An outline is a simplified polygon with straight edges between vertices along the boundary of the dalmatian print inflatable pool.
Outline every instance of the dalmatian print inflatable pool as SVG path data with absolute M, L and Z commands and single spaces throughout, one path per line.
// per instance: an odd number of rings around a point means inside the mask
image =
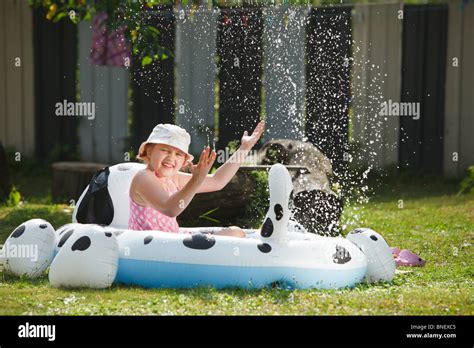
M 11 273 L 32 275 L 50 265 L 49 280 L 53 286 L 103 288 L 109 287 L 113 282 L 156 288 L 185 288 L 201 286 L 255 288 L 267 287 L 277 283 L 284 287 L 298 289 L 351 287 L 364 280 L 371 282 L 382 280 L 389 281 L 394 277 L 395 266 L 390 249 L 380 234 L 368 229 L 355 229 L 346 238 L 323 237 L 309 233 L 295 221 L 290 220 L 291 213 L 288 206 L 289 198 L 293 187 L 289 173 L 283 165 L 275 164 L 269 172 L 270 206 L 261 228 L 245 230 L 248 238 L 236 238 L 212 234 L 212 228 L 196 228 L 194 234 L 176 234 L 157 231 L 127 231 L 128 209 L 128 190 L 132 177 L 143 165 L 126 163 L 107 168 L 97 173 L 82 195 L 73 214 L 73 223 L 62 226 L 56 233 L 48 223 L 45 234 L 55 236 L 46 238 L 43 260 L 16 267 L 10 260 L 1 259 Z M 17 239 L 18 229 L 22 230 L 23 238 L 35 243 L 45 222 L 35 219 L 26 222 L 16 229 L 7 241 Z

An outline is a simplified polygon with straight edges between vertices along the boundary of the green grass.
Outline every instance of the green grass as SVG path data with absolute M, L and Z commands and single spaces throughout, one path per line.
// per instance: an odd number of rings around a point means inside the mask
M 158 290 L 114 285 L 111 289 L 103 290 L 55 289 L 50 286 L 46 276 L 34 281 L 20 279 L 0 273 L 0 315 L 7 315 L 149 315 L 205 315 L 209 314 L 252 315 L 298 314 L 313 315 L 472 315 L 474 311 L 473 275 L 474 195 L 455 196 L 458 186 L 437 179 L 423 180 L 394 180 L 378 188 L 378 192 L 365 207 L 350 207 L 344 211 L 345 232 L 360 226 L 370 227 L 382 234 L 391 245 L 412 250 L 428 261 L 424 268 L 400 268 L 393 282 L 369 285 L 361 284 L 352 289 L 328 290 L 294 290 L 268 289 L 253 291 L 235 289 L 219 290 L 204 288 L 187 290 L 171 289 Z M 51 205 L 47 190 L 42 186 L 38 189 L 26 178 L 19 178 L 17 186 L 27 202 L 20 208 L 0 207 L 0 242 L 4 241 L 16 226 L 31 218 L 43 218 L 51 222 L 55 228 L 70 221 L 70 208 L 65 205 Z M 403 209 L 399 208 L 399 199 L 403 199 Z M 356 223 L 353 216 L 359 216 Z M 33 195 L 39 190 L 41 195 Z

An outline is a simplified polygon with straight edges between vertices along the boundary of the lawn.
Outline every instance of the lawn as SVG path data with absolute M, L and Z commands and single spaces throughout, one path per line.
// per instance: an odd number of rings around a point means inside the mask
M 368 204 L 346 208 L 344 213 L 345 233 L 358 226 L 370 227 L 383 235 L 391 246 L 410 249 L 428 261 L 424 268 L 399 268 L 393 282 L 369 285 L 361 284 L 352 289 L 328 290 L 295 290 L 269 289 L 249 291 L 236 289 L 220 290 L 205 288 L 186 290 L 173 289 L 155 290 L 114 285 L 110 290 L 99 290 L 55 289 L 50 286 L 46 276 L 34 281 L 20 279 L 0 273 L 0 315 L 145 315 L 149 314 L 168 315 L 275 315 L 279 314 L 336 315 L 474 315 L 473 277 L 474 195 L 455 196 L 458 186 L 438 179 L 398 179 L 389 181 L 378 188 Z M 70 221 L 71 209 L 66 205 L 52 205 L 48 196 L 49 183 L 46 178 L 16 176 L 15 181 L 26 202 L 20 208 L 0 207 L 0 243 L 4 241 L 16 226 L 31 218 L 41 218 L 49 220 L 55 228 Z M 359 216 L 355 223 L 353 216 Z

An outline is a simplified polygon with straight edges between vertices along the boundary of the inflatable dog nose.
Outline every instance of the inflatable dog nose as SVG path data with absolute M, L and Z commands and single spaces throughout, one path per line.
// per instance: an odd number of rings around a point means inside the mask
M 67 231 L 62 236 L 58 243 L 59 251 L 51 265 L 49 273 L 49 279 L 51 284 L 56 287 L 76 287 L 105 288 L 110 286 L 114 280 L 117 272 L 119 253 L 119 248 L 117 239 L 112 233 L 97 225 L 91 224 L 70 224 Z
M 287 169 L 282 164 L 276 164 L 271 167 L 269 174 L 270 206 L 266 215 L 260 232 L 262 237 L 270 240 L 279 241 L 285 238 L 288 232 L 288 224 L 290 217 L 289 200 L 293 187 L 291 177 Z

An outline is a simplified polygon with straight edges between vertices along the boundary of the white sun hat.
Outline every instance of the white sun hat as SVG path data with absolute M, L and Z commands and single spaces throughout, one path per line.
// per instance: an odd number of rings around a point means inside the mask
M 184 129 L 176 125 L 170 124 L 160 124 L 156 125 L 146 141 L 141 144 L 139 150 L 139 158 L 146 156 L 145 151 L 145 147 L 147 143 L 162 144 L 168 145 L 179 149 L 187 155 L 187 159 L 192 161 L 194 157 L 189 153 L 189 147 L 191 140 L 189 133 Z

